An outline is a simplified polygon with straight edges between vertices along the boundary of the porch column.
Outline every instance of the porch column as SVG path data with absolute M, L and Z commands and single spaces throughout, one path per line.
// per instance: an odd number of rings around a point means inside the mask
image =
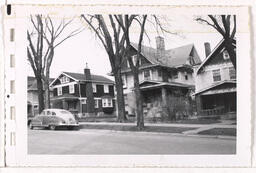
M 162 101 L 162 120 L 166 119 L 170 116 L 170 112 L 168 106 L 169 105 L 168 102 L 168 96 L 167 89 L 163 87 L 162 89 L 161 87 Z
M 201 115 L 199 114 L 203 113 L 201 112 L 202 108 L 202 99 L 200 95 L 196 95 L 195 98 L 196 98 L 196 102 L 197 114 Z
M 62 100 L 62 105 L 63 109 L 68 110 L 68 105 L 66 101 L 64 100 Z

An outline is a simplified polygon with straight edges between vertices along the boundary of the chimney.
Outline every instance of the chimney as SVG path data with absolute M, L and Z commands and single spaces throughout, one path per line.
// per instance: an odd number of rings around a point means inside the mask
M 205 48 L 205 56 L 208 57 L 210 55 L 211 51 L 210 43 L 209 42 L 205 42 L 204 44 Z
M 86 62 L 86 66 L 84 70 L 84 73 L 86 81 L 85 89 L 86 91 L 86 96 L 87 100 L 86 101 L 87 109 L 87 113 L 90 114 L 94 114 L 95 112 L 94 106 L 95 106 L 93 91 L 92 83 L 91 79 L 92 81 L 90 70 L 87 63 Z
M 164 58 L 163 60 L 165 53 L 165 47 L 164 38 L 160 36 L 157 36 L 156 39 L 156 50 L 157 48 L 156 56 L 157 56 L 156 58 L 164 63 L 165 63 Z
M 85 66 L 84 72 L 86 80 L 91 80 L 91 75 L 90 70 L 88 66 L 88 63 L 86 63 L 86 68 Z

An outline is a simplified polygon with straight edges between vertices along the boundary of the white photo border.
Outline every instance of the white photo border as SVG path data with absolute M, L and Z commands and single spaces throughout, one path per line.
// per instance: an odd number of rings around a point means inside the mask
M 7 151 L 7 166 L 65 166 L 100 167 L 242 167 L 247 167 L 251 165 L 251 56 L 250 52 L 251 47 L 249 26 L 239 26 L 239 18 L 249 21 L 249 8 L 245 6 L 236 7 L 224 6 L 190 6 L 145 6 L 141 7 L 135 6 L 118 6 L 111 6 L 107 7 L 95 6 L 46 6 L 13 5 L 13 16 L 4 18 L 7 20 L 14 20 L 15 29 L 16 33 L 15 49 L 16 61 L 15 77 L 16 83 L 16 91 L 15 98 L 16 112 L 20 112 L 16 119 L 15 129 L 16 135 L 16 146 Z M 27 64 L 24 60 L 26 57 L 26 27 L 27 15 L 40 13 L 45 14 L 51 13 L 54 14 L 62 14 L 64 11 L 66 15 L 82 14 L 86 11 L 89 13 L 105 13 L 105 14 L 122 12 L 131 13 L 138 13 L 138 11 L 152 14 L 155 13 L 178 12 L 184 10 L 193 12 L 193 14 L 224 14 L 222 13 L 236 14 L 238 21 L 237 27 L 239 32 L 237 34 L 237 98 L 237 146 L 237 155 L 27 155 L 27 148 L 26 103 L 27 95 L 27 74 L 23 72 Z M 5 30 L 8 30 L 8 25 L 5 25 Z

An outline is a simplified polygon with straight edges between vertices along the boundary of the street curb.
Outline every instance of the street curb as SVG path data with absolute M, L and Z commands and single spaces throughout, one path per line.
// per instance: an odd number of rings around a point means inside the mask
M 171 133 L 157 132 L 153 132 L 137 131 L 125 131 L 109 130 L 101 129 L 97 129 L 97 131 L 107 132 L 118 133 L 123 133 L 130 134 L 135 133 L 146 134 L 151 135 L 149 134 L 156 135 L 160 135 L 158 134 L 165 135 L 180 136 L 187 137 L 185 136 L 190 137 L 207 138 L 216 138 L 221 139 L 236 140 L 236 137 L 232 136 L 215 135 L 207 135 L 191 134 L 175 133 Z M 88 131 L 95 131 L 95 129 L 86 129 L 84 128 L 79 130 Z

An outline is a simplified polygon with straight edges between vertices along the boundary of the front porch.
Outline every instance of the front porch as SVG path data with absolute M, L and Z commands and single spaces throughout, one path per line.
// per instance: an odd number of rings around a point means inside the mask
M 182 119 L 186 118 L 191 115 L 193 111 L 192 106 L 192 101 L 190 97 L 191 86 L 186 85 L 178 83 L 162 82 L 148 82 L 148 81 L 141 84 L 141 89 L 143 100 L 143 104 L 144 116 L 147 121 L 147 119 L 156 120 L 162 120 L 160 121 L 171 120 Z
M 199 116 L 204 117 L 217 117 L 227 119 L 232 118 L 236 118 L 236 108 L 237 110 L 236 101 L 236 87 L 235 83 L 223 83 L 219 85 L 218 85 L 196 94 L 197 109 Z

